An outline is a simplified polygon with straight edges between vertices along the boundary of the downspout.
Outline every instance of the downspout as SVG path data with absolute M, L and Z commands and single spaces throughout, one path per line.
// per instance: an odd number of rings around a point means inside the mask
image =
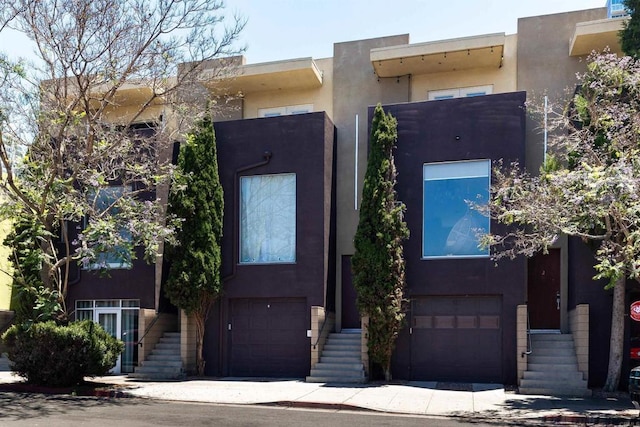
M 233 219 L 232 259 L 232 270 L 230 274 L 222 278 L 223 284 L 236 277 L 238 258 L 239 220 L 237 213 L 239 210 L 239 197 L 238 184 L 241 173 L 266 165 L 270 162 L 272 155 L 272 151 L 265 151 L 262 156 L 264 160 L 251 164 L 247 165 L 237 169 L 234 174 L 233 193 L 233 207 L 232 211 Z M 224 333 L 219 333 L 219 370 L 221 373 L 223 364 Z M 220 305 L 219 316 L 220 326 L 224 328 L 224 311 Z

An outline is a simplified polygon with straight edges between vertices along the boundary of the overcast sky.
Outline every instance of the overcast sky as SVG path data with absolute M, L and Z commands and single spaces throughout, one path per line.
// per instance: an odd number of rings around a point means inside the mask
M 371 0 L 226 0 L 228 13 L 237 13 L 247 18 L 248 22 L 241 38 L 247 49 L 245 54 L 248 63 L 255 63 L 305 57 L 323 58 L 332 56 L 334 43 L 376 37 L 409 33 L 412 43 L 501 32 L 508 34 L 517 33 L 517 18 L 605 6 L 607 0 Z M 0 50 L 14 58 L 29 55 L 31 49 L 22 39 L 14 34 L 0 34 Z

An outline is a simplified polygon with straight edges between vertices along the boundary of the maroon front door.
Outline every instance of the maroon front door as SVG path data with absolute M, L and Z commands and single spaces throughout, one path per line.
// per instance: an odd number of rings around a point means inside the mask
M 528 260 L 528 305 L 530 329 L 560 329 L 560 249 L 550 249 L 548 254 L 538 254 Z
M 357 329 L 361 327 L 359 312 L 356 303 L 357 294 L 353 284 L 351 266 L 351 256 L 347 255 L 342 255 L 342 293 L 342 329 Z

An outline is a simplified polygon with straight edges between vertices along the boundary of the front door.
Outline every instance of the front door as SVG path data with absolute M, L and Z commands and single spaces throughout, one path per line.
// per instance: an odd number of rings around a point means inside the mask
M 105 331 L 114 337 L 120 339 L 121 331 L 121 325 L 120 310 L 111 308 L 95 308 L 95 321 L 100 324 Z M 109 372 L 114 373 L 121 373 L 121 356 L 119 356 L 115 367 Z
M 543 329 L 560 330 L 560 310 L 561 306 L 560 293 L 560 274 L 561 268 L 560 253 L 560 249 L 550 249 L 548 254 L 538 254 L 529 259 L 528 264 L 528 305 L 530 329 Z
M 353 278 L 351 266 L 351 256 L 343 255 L 342 258 L 342 290 L 341 294 L 342 298 L 342 329 L 357 329 L 361 328 L 361 322 L 359 312 L 356 304 L 357 294 L 353 282 Z

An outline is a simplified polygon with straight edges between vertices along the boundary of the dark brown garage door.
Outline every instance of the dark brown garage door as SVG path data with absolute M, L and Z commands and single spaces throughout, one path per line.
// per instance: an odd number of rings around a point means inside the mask
M 231 311 L 231 348 L 230 373 L 234 376 L 287 377 L 303 377 L 309 374 L 310 364 L 310 342 L 306 335 L 309 323 L 305 299 L 260 299 L 235 299 L 230 301 Z
M 412 328 L 411 342 L 412 356 L 412 379 L 419 380 L 469 382 L 502 382 L 501 298 L 497 296 L 479 297 L 424 297 L 412 298 L 412 314 L 411 318 Z

